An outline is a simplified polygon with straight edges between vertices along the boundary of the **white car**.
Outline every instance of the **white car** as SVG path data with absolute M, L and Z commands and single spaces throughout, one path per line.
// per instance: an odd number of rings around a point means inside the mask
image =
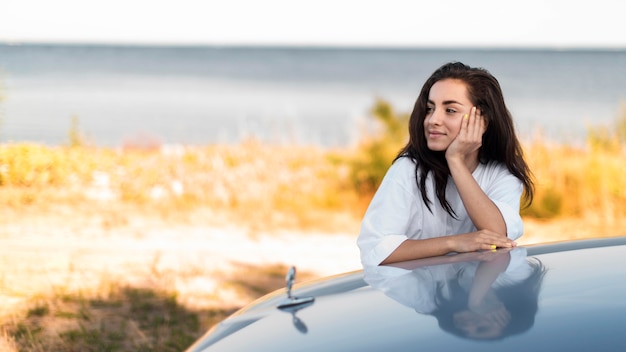
M 287 276 L 287 288 L 262 297 L 218 324 L 189 348 L 188 352 L 217 351 L 517 351 L 626 351 L 626 236 L 606 239 L 571 241 L 501 250 L 450 255 L 375 267 L 297 285 L 292 288 L 294 269 Z

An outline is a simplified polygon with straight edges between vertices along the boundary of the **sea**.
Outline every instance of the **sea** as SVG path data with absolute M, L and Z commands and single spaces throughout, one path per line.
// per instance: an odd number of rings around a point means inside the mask
M 381 48 L 303 47 L 151 46 L 66 44 L 0 44 L 0 143 L 28 142 L 55 145 L 69 143 L 69 130 L 78 129 L 91 145 L 113 146 L 150 141 L 165 144 L 186 145 L 235 144 L 252 138 L 266 143 L 316 145 L 324 147 L 354 146 L 375 123 L 369 112 L 378 99 L 388 101 L 398 113 L 409 113 L 424 81 L 436 68 L 449 61 L 458 61 L 487 69 L 499 80 L 521 139 L 541 138 L 557 142 L 583 143 L 589 129 L 598 126 L 613 127 L 615 120 L 626 113 L 626 49 L 586 50 L 455 48 Z

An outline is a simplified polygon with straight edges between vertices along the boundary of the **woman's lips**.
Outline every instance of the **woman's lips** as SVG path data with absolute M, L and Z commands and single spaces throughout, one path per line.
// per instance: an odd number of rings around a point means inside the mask
M 442 132 L 438 131 L 429 131 L 429 137 L 434 138 L 442 136 L 446 135 Z

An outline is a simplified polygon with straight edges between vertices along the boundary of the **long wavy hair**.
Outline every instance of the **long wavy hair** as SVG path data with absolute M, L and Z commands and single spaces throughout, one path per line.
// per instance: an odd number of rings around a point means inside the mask
M 469 100 L 479 109 L 487 124 L 487 129 L 483 135 L 478 157 L 479 162 L 485 164 L 491 161 L 499 162 L 505 164 L 509 171 L 523 183 L 524 189 L 524 206 L 530 206 L 534 195 L 534 186 L 532 174 L 524 159 L 522 147 L 516 135 L 512 117 L 506 106 L 501 88 L 496 78 L 483 68 L 474 68 L 459 62 L 452 62 L 439 67 L 425 82 L 417 99 L 409 120 L 409 140 L 406 146 L 399 152 L 394 161 L 402 157 L 411 158 L 416 164 L 415 177 L 424 203 L 432 213 L 431 202 L 426 193 L 426 180 L 428 173 L 432 172 L 435 183 L 435 192 L 441 206 L 452 216 L 456 218 L 454 211 L 445 197 L 445 191 L 450 171 L 445 156 L 445 151 L 433 151 L 428 148 L 425 136 L 424 121 L 426 117 L 428 100 L 431 88 L 436 82 L 446 79 L 452 79 L 459 80 L 465 83 Z

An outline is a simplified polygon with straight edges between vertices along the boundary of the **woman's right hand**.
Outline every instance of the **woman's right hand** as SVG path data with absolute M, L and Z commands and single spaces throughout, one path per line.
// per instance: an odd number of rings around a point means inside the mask
M 475 164 L 473 159 L 477 158 L 478 152 L 482 144 L 482 137 L 486 130 L 486 122 L 484 116 L 481 115 L 481 111 L 476 107 L 472 107 L 469 114 L 465 114 L 461 120 L 459 132 L 452 142 L 446 150 L 445 155 L 449 163 L 455 159 L 469 166 L 469 164 Z
M 484 250 L 492 250 L 498 248 L 512 248 L 518 245 L 514 241 L 501 234 L 489 230 L 483 229 L 474 232 L 450 236 L 448 236 L 448 244 L 452 251 L 460 253 Z

